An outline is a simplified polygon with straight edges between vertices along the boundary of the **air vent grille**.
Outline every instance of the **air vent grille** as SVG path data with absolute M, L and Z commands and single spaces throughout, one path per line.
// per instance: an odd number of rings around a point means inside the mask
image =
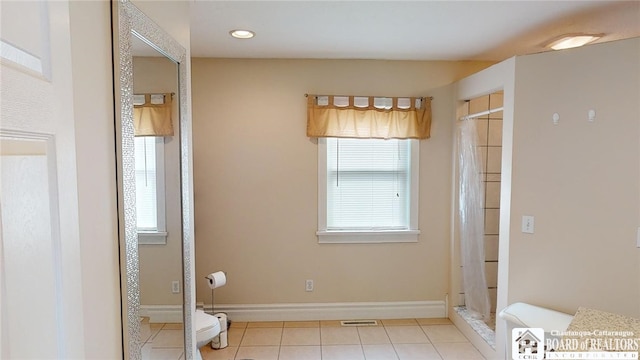
M 348 321 L 341 321 L 341 325 L 346 327 L 353 326 L 377 326 L 378 324 L 376 320 L 352 320 Z

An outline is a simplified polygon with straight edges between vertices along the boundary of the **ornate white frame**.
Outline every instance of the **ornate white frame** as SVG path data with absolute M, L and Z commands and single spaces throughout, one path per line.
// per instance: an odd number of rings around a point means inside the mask
M 139 278 L 138 239 L 136 224 L 136 209 L 133 113 L 133 83 L 132 36 L 136 36 L 174 62 L 178 65 L 180 124 L 182 232 L 183 278 L 183 316 L 185 359 L 194 359 L 195 343 L 193 336 L 193 314 L 195 303 L 192 279 L 192 236 L 193 232 L 192 217 L 190 164 L 191 160 L 191 124 L 187 86 L 186 49 L 131 3 L 127 0 L 113 2 L 114 54 L 114 85 L 117 92 L 115 97 L 116 111 L 117 168 L 119 193 L 118 198 L 120 246 L 123 343 L 124 359 L 141 360 L 141 347 L 139 310 L 140 304 Z

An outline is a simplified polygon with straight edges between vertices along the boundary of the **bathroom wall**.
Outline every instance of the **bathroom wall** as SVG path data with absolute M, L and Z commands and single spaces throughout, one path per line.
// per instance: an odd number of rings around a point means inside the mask
M 177 92 L 178 86 L 178 77 L 176 64 L 164 57 L 134 57 L 133 61 L 134 75 L 134 93 L 138 94 L 147 93 L 176 93 L 172 100 L 172 118 L 175 135 L 164 137 L 165 175 L 166 224 L 167 240 L 165 245 L 139 245 L 140 279 L 140 305 L 173 305 L 182 304 L 182 292 L 174 295 L 171 290 L 171 281 L 178 280 L 182 285 L 182 234 L 180 180 L 179 106 Z
M 640 318 L 640 250 L 636 245 L 640 214 L 640 78 L 640 38 L 620 41 L 593 45 L 571 50 L 518 57 L 516 63 L 515 112 L 514 116 L 510 245 L 508 302 L 524 301 L 573 314 L 580 305 Z M 523 215 L 535 216 L 534 234 L 521 233 L 521 219 Z M 591 108 L 596 111 L 595 122 L 588 121 L 588 112 Z M 551 118 L 554 113 L 559 113 L 559 123 L 554 125 Z
M 335 60 L 254 60 L 193 58 L 196 258 L 197 300 L 210 304 L 211 293 L 202 277 L 215 270 L 227 270 L 229 283 L 215 292 L 216 304 L 256 304 L 443 300 L 448 290 L 449 244 L 451 190 L 453 94 L 450 83 L 486 67 L 489 63 Z M 432 138 L 420 143 L 420 204 L 419 225 L 421 233 L 418 243 L 394 244 L 318 244 L 315 233 L 317 229 L 317 141 L 306 137 L 306 93 L 405 96 L 434 96 Z M 315 279 L 315 291 L 304 292 L 305 279 Z

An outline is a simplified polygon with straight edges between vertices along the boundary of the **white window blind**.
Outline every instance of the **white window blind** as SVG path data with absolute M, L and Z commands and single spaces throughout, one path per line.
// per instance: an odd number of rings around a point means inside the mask
M 326 230 L 350 230 L 365 231 L 388 230 L 410 230 L 411 164 L 410 140 L 398 140 L 326 138 L 327 154 L 327 200 L 326 209 L 327 213 Z
M 158 216 L 157 212 L 158 200 L 156 156 L 156 143 L 157 139 L 154 137 L 135 137 L 135 150 L 136 190 L 136 201 L 137 223 L 138 230 L 143 231 L 158 231 Z
M 165 207 L 164 148 L 164 137 L 135 137 L 135 157 L 136 187 L 136 204 L 138 239 L 139 244 L 166 244 L 167 233 L 166 230 Z

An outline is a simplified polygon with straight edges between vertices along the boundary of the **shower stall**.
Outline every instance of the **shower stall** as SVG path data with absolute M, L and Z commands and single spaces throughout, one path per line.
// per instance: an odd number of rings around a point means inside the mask
M 457 273 L 452 274 L 458 283 L 454 288 L 454 309 L 490 346 L 495 347 L 495 321 L 497 286 L 498 253 L 502 144 L 502 117 L 503 95 L 501 91 L 467 101 L 462 116 L 456 124 L 456 184 L 454 254 L 453 259 Z

